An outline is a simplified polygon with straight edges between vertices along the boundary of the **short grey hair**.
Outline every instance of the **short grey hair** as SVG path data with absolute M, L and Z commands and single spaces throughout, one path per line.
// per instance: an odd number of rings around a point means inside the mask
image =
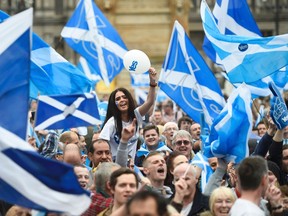
M 178 130 L 180 131 L 176 131 L 173 136 L 172 144 L 174 147 L 175 143 L 175 142 L 178 137 L 183 137 L 188 138 L 192 146 L 193 142 L 193 139 L 190 133 L 185 130 Z
M 95 173 L 95 182 L 96 190 L 99 189 L 103 190 L 101 191 L 106 191 L 106 183 L 108 182 L 113 171 L 113 168 L 121 168 L 121 166 L 115 163 L 111 162 L 105 162 L 100 164 L 99 164 Z

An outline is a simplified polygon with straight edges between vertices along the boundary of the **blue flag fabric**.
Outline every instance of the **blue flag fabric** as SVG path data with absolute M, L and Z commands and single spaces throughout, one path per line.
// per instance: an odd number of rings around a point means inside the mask
M 262 35 L 256 23 L 250 10 L 246 0 L 217 0 L 214 7 L 213 14 L 218 27 L 220 33 L 227 35 L 237 35 L 242 36 L 261 37 Z M 268 83 L 272 81 L 278 86 L 276 87 L 283 89 L 285 85 L 288 81 L 288 72 L 286 68 L 282 68 L 280 71 L 276 72 L 271 75 L 254 82 L 246 83 L 252 94 L 252 97 L 267 96 L 270 94 L 268 90 Z M 214 62 L 221 65 L 221 60 L 215 51 L 210 41 L 204 36 L 203 49 L 209 58 Z M 233 83 L 234 86 L 240 86 L 242 82 L 240 83 Z M 224 77 L 229 81 L 229 77 L 225 76 Z
M 0 39 L 1 43 L 0 48 L 0 72 L 1 76 L 0 83 L 1 88 L 0 93 L 0 103 L 1 107 L 0 112 L 0 126 L 16 134 L 23 139 L 26 139 L 28 120 L 29 96 L 29 86 L 30 64 L 30 46 L 32 22 L 32 10 L 28 10 L 9 18 L 4 22 L 0 24 Z
M 95 71 L 93 67 L 89 64 L 85 58 L 81 57 L 79 58 L 79 62 L 77 66 L 87 77 L 92 83 L 92 87 L 95 88 L 96 84 L 101 80 L 102 80 L 101 76 L 99 75 L 97 71 Z
M 251 99 L 251 95 L 250 91 L 244 83 L 233 91 L 228 100 L 226 105 L 223 109 L 219 115 L 214 121 L 211 127 L 211 131 L 208 142 L 205 147 L 204 154 L 208 157 L 214 156 L 220 158 L 226 158 L 226 161 L 232 161 L 235 163 L 239 163 L 243 159 L 248 156 L 249 152 L 248 145 L 248 140 L 251 132 L 252 126 L 252 122 Z
M 95 70 L 97 70 L 107 86 L 114 78 L 123 68 L 123 57 L 127 51 L 126 46 L 117 32 L 104 15 L 96 5 L 93 0 L 80 0 L 80 1 L 70 19 L 60 34 L 64 38 L 68 45 L 86 59 Z
M 148 72 L 144 72 L 146 73 L 138 74 L 134 73 L 130 73 L 131 81 L 132 88 L 133 87 L 149 87 L 149 81 L 150 83 L 149 74 Z
M 191 164 L 200 167 L 202 171 L 201 172 L 201 191 L 204 192 L 206 185 L 208 182 L 210 177 L 213 173 L 213 171 L 211 167 L 208 162 L 208 158 L 205 156 L 200 152 L 198 152 L 193 158 Z
M 245 36 L 258 37 L 262 36 L 262 35 L 256 23 L 250 10 L 246 0 L 217 0 L 214 7 L 213 14 L 215 18 L 220 34 L 231 35 L 236 35 Z M 221 65 L 221 61 L 217 55 L 210 41 L 205 36 L 203 44 L 203 49 L 208 57 L 214 62 Z
M 101 124 L 97 103 L 97 99 L 96 94 L 92 93 L 86 93 L 81 95 L 47 96 L 39 96 L 38 106 L 36 114 L 35 125 L 35 130 L 48 129 L 61 129 L 74 127 L 89 126 L 94 125 Z
M 149 91 L 139 88 L 134 88 L 134 89 L 135 98 L 137 105 L 141 105 L 147 100 L 148 92 Z
M 30 75 L 30 98 L 37 98 L 39 94 L 46 95 L 77 94 L 87 92 L 91 90 L 91 83 L 83 73 L 73 65 L 66 60 L 51 47 L 38 36 L 33 32 L 32 39 L 31 66 Z M 2 22 L 9 17 L 9 15 L 0 10 L 0 22 Z
M 79 215 L 85 211 L 89 206 L 91 201 L 88 192 L 81 188 L 72 166 L 49 159 L 47 159 L 38 154 L 29 144 L 12 133 L 1 127 L 0 128 L 0 161 L 1 159 L 0 168 L 0 199 L 5 201 L 11 203 L 28 208 L 46 211 L 67 212 L 73 215 Z M 11 171 L 17 173 L 18 177 L 11 175 Z
M 229 78 L 232 83 L 238 83 L 245 82 L 247 83 L 254 82 L 267 76 L 279 70 L 288 64 L 288 34 L 269 37 L 252 37 L 233 35 L 224 35 L 220 33 L 214 18 L 208 6 L 204 0 L 201 1 L 201 15 L 203 27 L 206 35 L 212 44 L 215 50 L 219 56 Z
M 137 157 L 145 156 L 146 157 L 150 152 L 148 148 L 146 143 L 143 143 L 137 151 Z M 159 142 L 156 150 L 154 151 L 162 152 L 160 151 L 171 152 L 171 149 L 169 147 L 168 148 L 164 142 Z
M 221 111 L 225 103 L 219 84 L 207 65 L 190 41 L 183 28 L 177 21 L 175 21 L 168 50 L 164 61 L 159 79 L 159 86 L 175 103 L 181 107 L 181 109 L 195 121 L 200 123 L 202 111 L 204 113 L 206 124 L 211 125 L 213 120 Z

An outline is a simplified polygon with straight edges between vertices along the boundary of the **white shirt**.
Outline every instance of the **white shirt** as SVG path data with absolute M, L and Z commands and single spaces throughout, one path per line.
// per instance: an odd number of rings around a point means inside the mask
M 115 124 L 114 117 L 111 117 L 106 123 L 103 128 L 99 136 L 99 138 L 107 140 L 110 144 L 111 148 L 112 157 L 116 157 L 117 149 L 120 141 L 118 136 L 116 134 L 116 128 Z M 142 119 L 138 109 L 137 107 L 134 111 L 137 120 L 137 124 L 138 126 L 135 133 L 133 137 L 131 137 L 128 141 L 128 154 L 133 158 L 135 158 L 137 143 L 139 135 L 138 130 L 139 132 L 139 126 L 142 125 Z M 126 122 L 122 121 L 122 128 L 129 126 L 132 122 L 133 121 Z
M 260 207 L 253 203 L 249 201 L 244 199 L 238 198 L 234 204 L 233 205 L 230 211 L 229 215 L 232 216 L 265 216 L 265 212 L 264 211 L 260 209 Z
M 181 216 L 188 216 L 189 213 L 192 207 L 193 203 L 192 201 L 191 203 L 190 203 L 186 206 L 182 208 L 181 212 Z

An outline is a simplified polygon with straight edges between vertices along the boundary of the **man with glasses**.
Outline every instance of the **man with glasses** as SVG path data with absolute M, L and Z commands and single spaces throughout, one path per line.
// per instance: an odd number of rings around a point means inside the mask
M 177 152 L 179 152 L 183 154 L 187 157 L 188 161 L 191 162 L 194 156 L 194 153 L 192 149 L 192 140 L 193 140 L 189 132 L 188 132 L 184 130 L 179 130 L 174 134 L 172 142 L 173 150 Z

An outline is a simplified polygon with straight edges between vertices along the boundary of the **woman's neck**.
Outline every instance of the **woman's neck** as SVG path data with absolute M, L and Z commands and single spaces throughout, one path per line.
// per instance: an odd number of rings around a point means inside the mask
M 129 122 L 130 118 L 129 117 L 128 112 L 124 112 L 126 113 L 121 113 L 121 120 L 125 122 Z

